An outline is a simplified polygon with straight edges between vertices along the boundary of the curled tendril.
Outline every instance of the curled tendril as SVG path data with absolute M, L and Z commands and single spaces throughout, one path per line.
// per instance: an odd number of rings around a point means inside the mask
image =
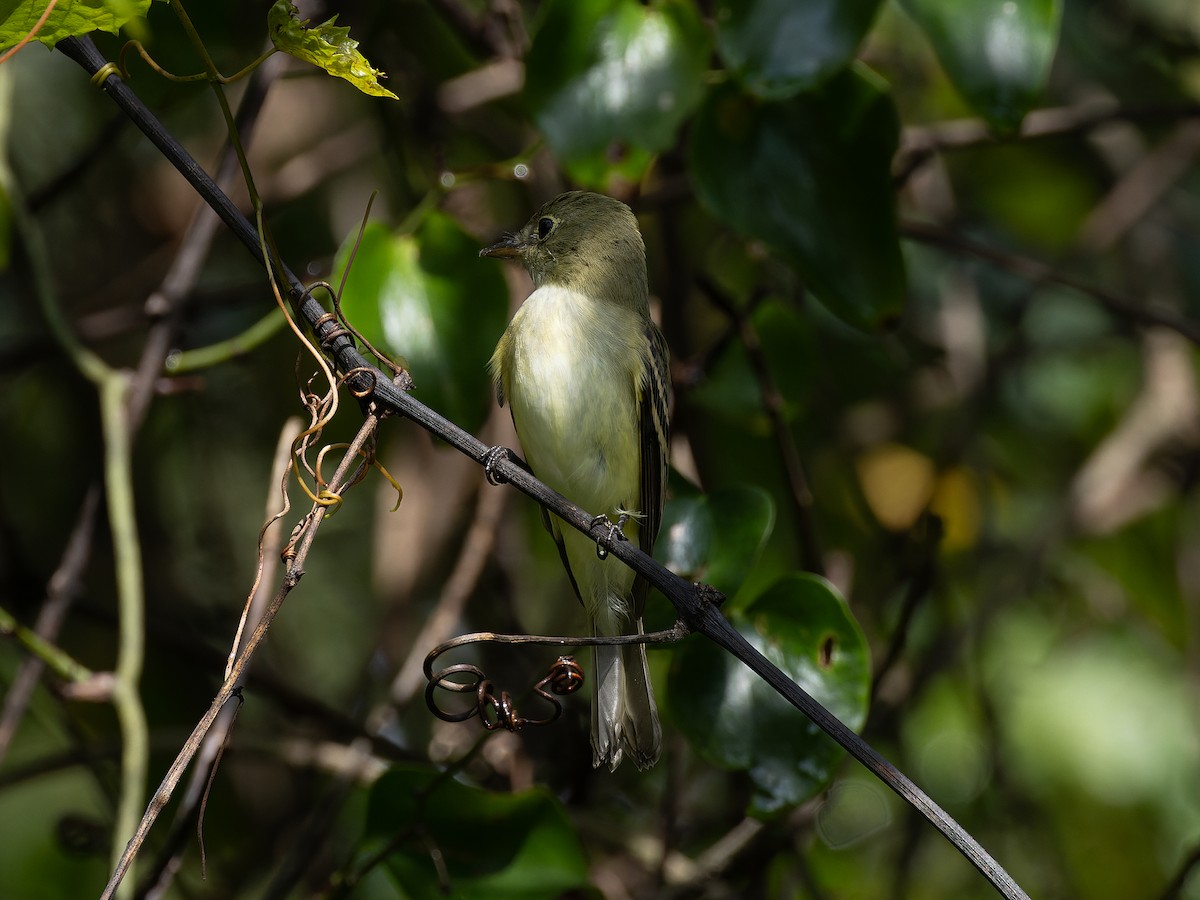
M 425 692 L 427 706 L 434 715 L 446 722 L 462 722 L 478 715 L 486 731 L 495 731 L 502 728 L 517 734 L 527 727 L 550 725 L 562 715 L 562 705 L 558 698 L 575 692 L 584 684 L 583 669 L 572 656 L 560 656 L 551 667 L 549 673 L 532 688 L 533 692 L 546 700 L 551 706 L 552 712 L 544 718 L 538 719 L 521 716 L 508 690 L 496 691 L 493 683 L 480 668 L 471 664 L 453 665 L 433 674 Z M 435 696 L 438 687 L 456 693 L 475 693 L 476 704 L 458 712 L 450 712 L 438 706 Z M 452 680 L 464 674 L 471 676 L 467 681 Z
M 147 65 L 160 76 L 173 82 L 182 83 L 210 80 L 222 85 L 234 83 L 248 75 L 279 48 L 272 47 L 242 69 L 231 76 L 226 76 L 216 73 L 202 72 L 190 75 L 176 75 L 166 70 L 153 59 L 139 40 L 131 40 L 124 45 L 119 53 L 120 74 L 123 79 L 129 80 L 129 75 L 125 60 L 127 52 L 132 49 L 136 51 Z
M 471 644 L 483 642 L 567 647 L 636 644 L 658 644 L 679 642 L 691 632 L 681 619 L 672 628 L 656 632 L 609 637 L 555 636 L 479 632 L 458 636 L 435 647 L 425 658 L 423 669 L 428 682 L 425 693 L 426 704 L 434 715 L 447 722 L 462 722 L 478 715 L 486 730 L 492 731 L 502 728 L 516 733 L 531 725 L 549 725 L 561 716 L 562 706 L 558 698 L 575 692 L 584 684 L 584 670 L 572 656 L 560 656 L 551 667 L 548 675 L 532 687 L 532 691 L 550 703 L 555 712 L 543 719 L 531 719 L 519 715 L 509 691 L 497 691 L 482 669 L 472 664 L 456 664 L 434 671 L 434 662 L 446 651 Z M 435 700 L 438 689 L 456 693 L 474 693 L 475 704 L 456 713 L 442 709 Z

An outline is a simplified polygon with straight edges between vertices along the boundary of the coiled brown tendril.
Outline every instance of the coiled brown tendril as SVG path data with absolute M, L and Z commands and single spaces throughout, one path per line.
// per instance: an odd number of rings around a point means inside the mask
M 552 724 L 562 715 L 562 703 L 556 698 L 576 692 L 585 681 L 582 668 L 572 656 L 560 656 L 551 667 L 549 673 L 532 688 L 533 692 L 543 698 L 551 705 L 552 713 L 541 719 L 528 718 L 520 715 L 510 693 L 506 689 L 497 692 L 493 683 L 478 666 L 470 664 L 457 664 L 437 672 L 427 686 L 425 694 L 427 706 L 436 717 L 449 722 L 463 722 L 477 715 L 488 732 L 502 728 L 517 734 L 529 726 L 542 726 Z M 438 707 L 435 698 L 435 692 L 438 687 L 457 693 L 475 692 L 476 704 L 458 712 L 451 712 Z M 466 682 L 450 680 L 465 673 L 472 677 Z
M 452 665 L 434 672 L 433 663 L 444 653 L 455 648 L 482 642 L 570 647 L 606 645 L 675 643 L 690 633 L 685 623 L 678 621 L 672 628 L 656 632 L 608 637 L 571 637 L 481 632 L 462 635 L 438 645 L 424 658 L 424 673 L 428 682 L 425 693 L 426 704 L 434 715 L 446 722 L 463 722 L 477 715 L 488 731 L 504 728 L 514 733 L 532 725 L 548 725 L 560 718 L 562 706 L 558 698 L 576 692 L 585 682 L 584 670 L 572 656 L 559 656 L 546 676 L 531 689 L 552 705 L 554 713 L 542 719 L 525 718 L 519 714 L 510 693 L 504 690 L 498 691 L 480 667 L 467 663 Z M 438 688 L 454 693 L 475 693 L 475 704 L 457 712 L 442 709 L 435 700 Z

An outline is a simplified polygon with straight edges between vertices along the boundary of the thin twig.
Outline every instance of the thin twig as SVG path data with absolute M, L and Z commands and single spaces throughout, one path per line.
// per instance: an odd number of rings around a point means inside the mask
M 1146 122 L 1173 121 L 1200 116 L 1200 104 L 1195 103 L 1127 108 L 1114 101 L 1104 100 L 1071 107 L 1058 107 L 1035 110 L 1028 114 L 1017 133 L 1010 136 L 997 134 L 983 119 L 960 119 L 904 128 L 893 164 L 896 182 L 902 184 L 930 157 L 939 152 L 964 150 L 975 147 L 1085 133 L 1099 126 L 1116 121 Z
M 129 391 L 127 422 L 131 441 L 140 429 L 177 329 L 185 300 L 196 280 L 220 222 L 207 205 L 200 204 L 183 236 L 177 254 L 157 290 L 151 294 L 144 306 L 157 319 L 150 328 Z M 75 525 L 60 562 L 47 587 L 47 597 L 34 625 L 35 634 L 50 643 L 55 641 L 81 583 L 83 571 L 88 563 L 101 490 L 98 482 L 87 490 Z M 24 659 L 6 695 L 0 719 L 0 758 L 2 762 L 44 666 L 35 656 Z M 262 78 L 255 78 L 244 93 L 237 115 L 238 128 L 249 135 L 266 94 Z M 236 156 L 227 151 L 218 166 L 218 182 L 226 185 L 236 170 Z M 128 119 L 119 116 L 106 125 L 100 137 L 110 139 Z M 83 170 L 83 166 L 74 166 L 54 180 L 55 190 Z M 53 190 L 44 187 L 38 196 L 53 196 Z M 35 209 L 38 202 L 31 195 L 30 206 Z
M 157 789 L 117 863 L 100 900 L 110 900 L 122 883 L 151 828 L 169 801 L 184 772 L 190 764 L 223 707 L 238 688 L 251 659 L 264 638 L 283 602 L 303 577 L 305 563 L 314 538 L 330 507 L 315 502 L 304 524 L 305 532 L 275 594 L 249 638 L 213 701 L 188 738 Z M 360 462 L 358 452 L 374 434 L 380 418 L 369 414 L 329 483 L 330 490 L 340 490 L 354 479 L 355 470 Z
M 757 332 L 748 316 L 706 276 L 698 275 L 696 281 L 710 301 L 727 316 L 735 327 L 758 383 L 763 407 L 769 419 L 791 498 L 802 558 L 807 569 L 819 575 L 824 575 L 823 554 L 813 519 L 814 500 L 797 446 L 783 412 L 783 398 L 776 383 Z M 759 300 L 752 300 L 752 305 L 756 305 Z
M 1094 299 L 1113 314 L 1141 325 L 1157 325 L 1176 331 L 1194 343 L 1200 344 L 1200 325 L 1171 311 L 1148 306 L 1060 271 L 1041 261 L 1000 250 L 980 243 L 938 226 L 911 221 L 901 224 L 901 233 L 906 238 L 941 248 L 957 254 L 978 258 L 1035 283 L 1055 284 L 1075 290 Z
M 146 900 L 154 900 L 165 895 L 180 867 L 187 837 L 191 833 L 190 826 L 205 790 L 206 774 L 214 770 L 215 761 L 235 718 L 237 706 L 225 705 L 197 752 L 196 762 L 174 818 L 171 833 L 166 843 L 168 850 L 156 864 L 149 880 L 152 887 L 143 892 Z M 252 627 L 260 621 L 271 596 L 265 586 L 274 583 L 281 544 L 282 527 L 277 523 L 266 529 L 261 546 L 262 569 L 258 588 L 252 596 L 247 618 Z M 302 427 L 300 419 L 293 417 L 285 422 L 274 453 L 265 513 L 267 519 L 273 518 L 278 502 L 278 487 L 286 479 L 290 463 L 292 446 Z
M 58 567 L 47 583 L 47 594 L 33 627 L 34 633 L 40 638 L 51 643 L 55 641 L 71 605 L 81 589 L 81 575 L 89 557 L 100 493 L 94 484 L 86 493 L 75 524 Z M 0 763 L 2 763 L 38 682 L 45 668 L 45 662 L 34 655 L 22 661 L 5 695 L 3 710 L 0 714 Z

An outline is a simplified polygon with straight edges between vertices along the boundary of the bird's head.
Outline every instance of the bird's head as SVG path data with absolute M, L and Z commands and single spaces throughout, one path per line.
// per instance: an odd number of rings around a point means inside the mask
M 644 245 L 635 216 L 627 205 L 610 197 L 590 192 L 576 191 L 562 194 L 543 205 L 520 230 L 481 251 L 480 256 L 520 259 L 537 287 L 547 284 L 563 286 L 600 299 L 639 309 L 647 305 L 647 287 Z

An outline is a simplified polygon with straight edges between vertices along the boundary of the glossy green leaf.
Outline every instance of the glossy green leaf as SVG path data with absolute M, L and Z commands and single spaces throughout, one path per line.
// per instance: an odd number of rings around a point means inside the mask
M 381 225 L 368 226 L 347 280 L 342 301 L 343 309 L 353 325 L 381 350 L 401 354 L 414 380 L 417 397 L 470 430 L 481 423 L 493 400 L 486 363 L 503 329 L 507 312 L 507 291 L 500 268 L 478 259 L 478 244 L 443 213 L 429 214 L 415 235 L 394 235 Z M 340 252 L 334 271 L 343 271 L 354 241 L 350 239 Z
M 783 99 L 819 83 L 847 64 L 851 60 L 881 5 L 878 0 L 717 0 L 715 15 L 718 51 L 728 67 L 735 72 L 748 90 L 764 98 Z
M 95 31 L 103 31 L 115 34 L 131 20 L 144 18 L 152 0 L 61 0 L 55 6 L 32 39 L 49 47 L 66 38 L 85 35 Z M 11 0 L 0 5 L 0 51 L 12 47 L 24 40 L 37 25 L 47 7 L 47 0 Z
M 359 41 L 349 38 L 349 28 L 336 26 L 336 15 L 318 26 L 309 27 L 308 20 L 301 20 L 298 10 L 290 0 L 277 0 L 268 13 L 269 32 L 274 46 L 292 56 L 310 63 L 332 75 L 348 81 L 361 91 L 369 95 L 398 99 L 396 95 L 382 86 L 378 80 L 387 76 L 381 70 L 375 69 L 358 50 Z
M 378 780 L 372 790 L 367 811 L 367 833 L 372 838 L 393 843 L 385 864 L 397 886 L 411 898 L 556 898 L 568 891 L 584 889 L 588 886 L 587 862 L 579 840 L 561 804 L 547 791 L 538 788 L 517 793 L 494 793 L 457 782 L 434 769 L 398 765 Z M 450 890 L 445 894 L 430 850 L 439 850 Z
M 895 220 L 890 165 L 898 137 L 898 121 L 886 87 L 860 69 L 846 70 L 818 89 L 783 102 L 762 104 L 728 83 L 713 89 L 697 116 L 690 145 L 690 165 L 698 197 L 720 218 L 745 235 L 767 243 L 797 268 L 819 300 L 840 318 L 861 328 L 876 327 L 895 317 L 905 303 L 906 279 Z
M 673 499 L 666 506 L 654 554 L 665 566 L 688 580 L 706 582 L 730 597 L 736 593 L 752 568 L 773 528 L 775 512 L 773 500 L 764 490 L 750 486 L 736 486 L 719 490 L 710 494 Z
M 634 0 L 550 0 L 545 6 L 527 59 L 525 96 L 537 125 L 560 160 L 580 182 L 599 187 L 611 170 L 636 179 L 644 170 L 652 154 L 671 146 L 681 123 L 701 101 L 711 39 L 692 4 L 676 0 L 661 0 L 646 6 Z
M 1036 103 L 1045 85 L 1057 44 L 1063 0 L 902 0 L 903 7 L 927 34 L 946 73 L 969 104 L 1000 130 L 1016 130 L 1024 116 Z
M 768 815 L 813 797 L 830 778 L 844 751 L 739 661 L 707 640 L 690 640 L 675 656 L 668 693 L 672 717 L 700 754 L 718 766 L 748 772 L 755 789 L 749 810 L 756 815 Z M 869 693 L 869 655 L 865 639 L 841 597 L 826 580 L 807 574 L 792 574 L 778 581 L 732 620 L 740 632 L 771 661 L 849 727 L 858 730 L 865 720 Z

